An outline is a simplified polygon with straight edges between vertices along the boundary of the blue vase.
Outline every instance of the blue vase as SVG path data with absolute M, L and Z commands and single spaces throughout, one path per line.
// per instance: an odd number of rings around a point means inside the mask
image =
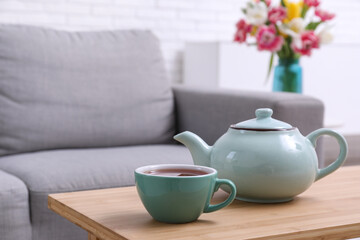
M 302 69 L 300 65 L 299 64 L 299 59 L 279 59 L 279 62 L 274 71 L 273 88 L 274 93 L 275 92 L 285 92 L 302 93 Z

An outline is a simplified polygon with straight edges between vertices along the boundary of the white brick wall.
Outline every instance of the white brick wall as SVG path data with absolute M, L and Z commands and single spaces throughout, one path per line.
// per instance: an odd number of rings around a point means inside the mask
M 181 81 L 182 64 L 182 52 L 185 41 L 196 41 L 231 40 L 234 29 L 234 25 L 240 13 L 239 8 L 243 0 L 187 0 L 59 0 L 55 1 L 51 0 L 0 0 L 0 22 L 29 24 L 53 27 L 59 29 L 75 30 L 120 29 L 134 28 L 141 29 L 150 29 L 160 38 L 167 69 L 171 80 L 175 82 Z
M 240 16 L 240 7 L 244 6 L 245 0 L 55 0 L 0 0 L 0 22 L 38 25 L 70 30 L 127 29 L 131 28 L 144 29 L 151 29 L 161 40 L 163 53 L 166 61 L 166 66 L 171 80 L 175 82 L 181 81 L 182 73 L 182 52 L 185 41 L 231 41 L 234 31 L 234 24 Z M 332 0 L 323 0 L 325 9 L 332 10 L 338 14 L 338 21 L 335 31 L 338 43 L 360 44 L 359 20 L 360 0 L 346 0 L 342 1 Z

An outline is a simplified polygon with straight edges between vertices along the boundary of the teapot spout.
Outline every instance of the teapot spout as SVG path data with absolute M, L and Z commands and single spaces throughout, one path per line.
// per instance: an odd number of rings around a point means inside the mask
M 186 146 L 189 150 L 192 156 L 195 165 L 207 166 L 210 167 L 210 155 L 212 147 L 210 146 L 197 135 L 191 132 L 187 131 L 181 133 L 174 136 L 174 139 L 180 142 Z

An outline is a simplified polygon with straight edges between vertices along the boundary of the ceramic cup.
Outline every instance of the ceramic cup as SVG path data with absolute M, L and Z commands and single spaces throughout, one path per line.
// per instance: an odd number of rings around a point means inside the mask
M 177 164 L 164 164 L 160 165 L 155 165 L 140 167 L 135 170 L 135 178 L 137 190 L 142 202 L 146 209 L 153 218 L 161 222 L 172 223 L 183 223 L 195 221 L 203 213 L 209 213 L 220 209 L 230 204 L 234 199 L 236 195 L 236 187 L 230 180 L 217 178 L 217 171 L 212 168 L 201 166 Z M 173 176 L 153 175 L 148 173 L 160 170 L 165 171 L 172 169 L 184 169 L 187 171 L 199 171 L 203 173 L 202 175 L 188 176 Z M 211 206 L 210 201 L 214 193 L 222 184 L 227 185 L 231 191 L 229 196 L 224 202 Z

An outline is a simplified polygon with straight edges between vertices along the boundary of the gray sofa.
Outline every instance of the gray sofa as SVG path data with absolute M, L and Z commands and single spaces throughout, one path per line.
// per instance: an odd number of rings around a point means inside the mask
M 274 117 L 290 123 L 300 129 L 303 135 L 322 126 L 324 107 L 319 100 L 301 95 L 281 93 L 269 93 L 198 89 L 179 86 L 170 86 L 167 80 L 158 40 L 148 31 L 65 32 L 27 26 L 0 25 L 0 240 L 7 240 L 76 240 L 87 239 L 86 232 L 47 209 L 47 195 L 53 193 L 134 185 L 133 169 L 143 165 L 165 163 L 193 163 L 187 149 L 171 140 L 174 133 L 186 130 L 194 131 L 210 144 L 225 132 L 230 124 L 253 118 L 255 109 L 261 107 L 271 107 L 274 111 Z

